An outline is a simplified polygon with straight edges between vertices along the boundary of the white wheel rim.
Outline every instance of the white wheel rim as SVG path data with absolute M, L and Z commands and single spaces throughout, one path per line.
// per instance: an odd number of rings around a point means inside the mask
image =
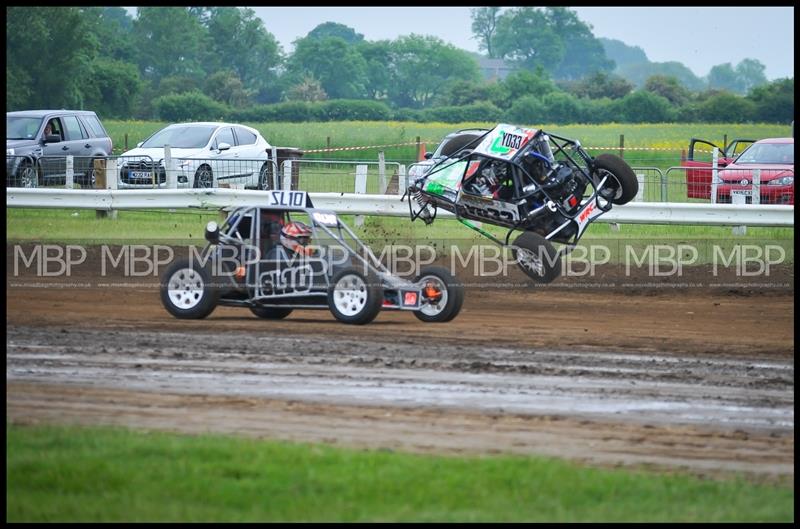
M 336 308 L 340 313 L 346 316 L 353 316 L 359 314 L 366 305 L 368 296 L 365 282 L 358 276 L 354 274 L 348 274 L 341 277 L 334 287 L 333 296 L 333 301 Z
M 421 280 L 424 289 L 428 283 L 432 283 L 434 287 L 440 291 L 441 296 L 436 303 L 424 303 L 419 311 L 428 316 L 435 316 L 442 312 L 447 305 L 448 297 L 446 286 L 442 280 L 436 276 L 424 276 Z
M 517 262 L 526 269 L 531 271 L 540 276 L 544 276 L 544 268 L 542 260 L 536 257 L 534 253 L 524 248 L 519 248 L 517 251 Z
M 189 268 L 185 268 L 177 271 L 169 278 L 168 287 L 168 291 L 169 299 L 175 307 L 186 310 L 190 309 L 199 304 L 202 298 L 204 290 L 204 285 L 202 277 L 196 270 Z
M 603 178 L 603 174 L 607 176 L 605 187 L 602 192 L 599 194 L 609 200 L 618 199 L 622 196 L 622 186 L 620 182 L 614 174 L 609 171 L 602 169 L 604 170 L 600 170 L 600 180 L 604 179 Z M 609 182 L 613 180 L 616 184 L 616 189 L 609 186 Z

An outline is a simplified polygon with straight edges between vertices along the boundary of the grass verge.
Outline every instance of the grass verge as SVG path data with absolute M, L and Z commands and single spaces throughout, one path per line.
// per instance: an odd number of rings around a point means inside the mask
M 220 436 L 188 436 L 95 427 L 20 426 L 7 424 L 7 521 L 512 521 L 792 521 L 794 517 L 794 493 L 791 488 L 750 483 L 742 479 L 716 481 L 671 474 L 588 468 L 558 460 L 516 456 L 454 457 L 343 449 L 324 445 L 295 444 Z

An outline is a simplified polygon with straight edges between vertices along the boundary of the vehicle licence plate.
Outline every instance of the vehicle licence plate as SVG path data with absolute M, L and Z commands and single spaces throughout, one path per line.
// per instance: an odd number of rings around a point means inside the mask
M 731 190 L 731 195 L 737 195 L 747 197 L 751 197 L 752 195 L 752 190 Z
M 151 173 L 149 172 L 137 171 L 131 171 L 130 173 L 130 177 L 133 178 L 147 178 L 147 179 L 151 178 Z

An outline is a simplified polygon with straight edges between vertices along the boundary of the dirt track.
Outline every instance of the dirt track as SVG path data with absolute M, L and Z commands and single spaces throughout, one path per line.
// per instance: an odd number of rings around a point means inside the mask
M 794 476 L 794 394 L 793 289 L 765 291 L 654 288 L 650 289 L 516 291 L 512 289 L 468 289 L 464 310 L 451 324 L 425 325 L 408 313 L 382 313 L 374 323 L 360 328 L 339 324 L 327 311 L 297 311 L 283 322 L 261 321 L 244 309 L 219 308 L 205 321 L 176 321 L 162 309 L 156 290 L 143 282 L 130 288 L 34 288 L 30 278 L 7 280 L 7 411 L 10 421 L 114 424 L 192 432 L 218 431 L 292 440 L 331 442 L 349 446 L 457 453 L 507 452 L 552 455 L 604 465 L 648 465 L 715 474 L 738 470 L 763 479 Z

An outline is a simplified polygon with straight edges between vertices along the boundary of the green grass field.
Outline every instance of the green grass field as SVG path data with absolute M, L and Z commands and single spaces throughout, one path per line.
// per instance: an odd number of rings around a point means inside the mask
M 657 522 L 788 521 L 794 520 L 794 492 L 791 487 L 751 483 L 743 479 L 707 480 L 679 474 L 588 468 L 560 460 L 517 456 L 455 457 L 344 449 L 323 445 L 295 444 L 219 436 L 189 436 L 105 428 L 7 426 L 7 522 L 283 521 L 424 521 L 469 522 L 491 521 L 620 522 L 649 521 Z

